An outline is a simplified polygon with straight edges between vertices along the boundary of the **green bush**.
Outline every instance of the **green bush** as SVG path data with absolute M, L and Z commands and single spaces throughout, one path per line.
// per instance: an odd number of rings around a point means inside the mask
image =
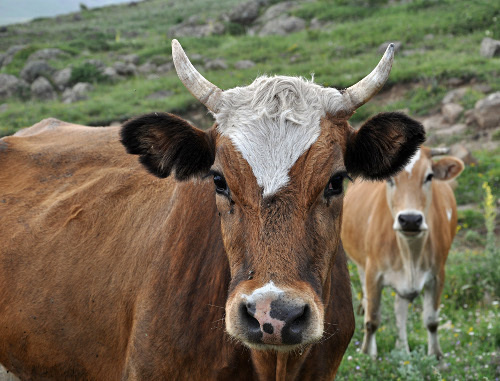
M 106 79 L 101 72 L 99 68 L 92 64 L 87 62 L 74 66 L 72 69 L 70 81 L 71 84 L 75 84 L 79 82 L 83 82 L 94 83 L 104 82 Z

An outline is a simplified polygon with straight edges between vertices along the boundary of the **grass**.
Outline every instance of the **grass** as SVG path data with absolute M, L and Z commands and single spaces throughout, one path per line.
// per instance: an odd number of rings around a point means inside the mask
M 362 1 L 318 0 L 302 3 L 293 13 L 308 20 L 314 17 L 333 22 L 331 27 L 318 30 L 307 30 L 286 36 L 269 36 L 265 38 L 234 33 L 230 29 L 226 35 L 201 38 L 180 38 L 188 54 L 201 54 L 205 59 L 225 58 L 229 65 L 228 71 L 205 71 L 200 63 L 196 65 L 208 79 L 223 89 L 248 84 L 261 73 L 308 76 L 314 73 L 317 82 L 326 86 L 344 88 L 353 84 L 371 71 L 381 57 L 376 48 L 384 41 L 399 40 L 403 45 L 403 51 L 397 54 L 387 88 L 399 83 L 419 83 L 420 85 L 396 102 L 382 106 L 370 103 L 360 108 L 352 119 L 356 124 L 378 111 L 408 109 L 411 115 L 423 115 L 435 107 L 447 90 L 443 80 L 454 77 L 488 83 L 495 90 L 500 90 L 498 75 L 499 58 L 487 59 L 478 55 L 479 45 L 483 37 L 500 38 L 500 23 L 495 21 L 500 17 L 500 4 L 493 0 L 471 1 L 437 0 L 416 0 L 409 4 L 395 4 L 388 6 L 385 1 L 371 1 L 364 7 Z M 122 55 L 133 53 L 138 55 L 141 63 L 152 59 L 170 61 L 170 39 L 167 33 L 170 27 L 194 14 L 205 20 L 215 17 L 241 1 L 237 0 L 189 0 L 169 3 L 159 0 L 150 0 L 131 6 L 123 5 L 81 11 L 82 21 L 75 21 L 73 15 L 59 16 L 56 23 L 49 19 L 9 27 L 9 32 L 0 38 L 0 52 L 17 43 L 26 45 L 1 72 L 18 75 L 30 54 L 41 48 L 57 47 L 67 52 L 67 56 L 50 63 L 57 68 L 72 66 L 81 70 L 84 59 L 97 58 L 110 65 Z M 29 102 L 29 108 L 22 102 L 8 100 L 8 112 L 0 114 L 0 132 L 8 133 L 33 124 L 48 115 L 78 123 L 105 124 L 122 120 L 131 115 L 161 110 L 184 112 L 196 102 L 185 89 L 180 89 L 175 73 L 166 73 L 159 82 L 168 90 L 174 90 L 175 94 L 159 104 L 145 99 L 120 96 L 118 89 L 134 88 L 137 93 L 146 95 L 153 85 L 145 78 L 131 78 L 115 85 L 103 83 L 94 90 L 90 99 L 62 107 L 56 102 Z M 235 70 L 233 64 L 242 58 L 256 61 L 256 66 L 246 70 Z M 89 112 L 96 109 L 95 101 L 110 98 L 106 103 L 105 113 Z M 463 100 L 468 107 L 476 101 L 480 95 L 471 93 Z

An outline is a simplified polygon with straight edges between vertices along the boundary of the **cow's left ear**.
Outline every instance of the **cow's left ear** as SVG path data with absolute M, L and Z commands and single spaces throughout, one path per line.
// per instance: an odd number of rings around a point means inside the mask
M 348 138 L 345 157 L 345 164 L 348 172 L 354 176 L 361 176 L 370 180 L 382 180 L 394 175 L 403 168 L 425 140 L 425 132 L 423 126 L 418 122 L 401 113 L 380 113 L 363 124 L 359 130 L 351 133 Z
M 464 167 L 464 163 L 460 159 L 453 157 L 445 157 L 432 164 L 432 168 L 434 173 L 434 177 L 439 180 L 447 181 L 453 179 L 459 175 L 463 171 Z
M 189 178 L 206 174 L 214 162 L 215 154 L 214 142 L 210 134 L 194 127 L 186 121 L 172 114 L 158 112 L 140 116 L 125 123 L 121 131 L 121 142 L 126 148 L 128 153 L 139 155 L 141 163 L 153 174 L 161 178 L 168 177 L 173 170 L 177 180 L 185 180 Z

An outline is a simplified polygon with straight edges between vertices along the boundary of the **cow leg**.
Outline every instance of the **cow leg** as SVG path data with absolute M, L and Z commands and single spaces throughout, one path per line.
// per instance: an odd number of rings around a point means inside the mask
M 362 346 L 362 351 L 374 358 L 377 356 L 376 336 L 375 338 L 376 332 L 380 323 L 380 305 L 382 286 L 382 280 L 374 270 L 370 270 L 370 266 L 367 266 L 363 294 L 363 305 L 365 310 L 364 321 L 364 325 L 365 333 Z
M 439 310 L 441 292 L 442 292 L 444 282 L 436 277 L 433 281 L 426 284 L 424 295 L 423 317 L 424 325 L 426 326 L 428 334 L 428 355 L 434 355 L 439 359 L 441 359 L 443 355 L 440 346 L 438 338 Z M 444 279 L 444 270 L 443 273 L 441 279 Z
M 366 311 L 365 298 L 366 293 L 365 282 L 365 273 L 364 269 L 359 266 L 357 266 L 360 281 L 362 289 L 361 302 L 359 306 L 358 305 L 357 314 L 360 315 L 364 315 L 365 311 Z
M 402 298 L 396 293 L 395 302 L 395 307 L 396 324 L 398 331 L 398 338 L 396 342 L 396 347 L 405 351 L 409 353 L 409 348 L 407 338 L 407 331 L 406 327 L 408 310 L 409 300 Z

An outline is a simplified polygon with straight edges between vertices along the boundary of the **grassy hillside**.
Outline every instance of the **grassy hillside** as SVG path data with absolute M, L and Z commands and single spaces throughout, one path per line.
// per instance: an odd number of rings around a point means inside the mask
M 407 2 L 376 0 L 311 0 L 302 2 L 292 11 L 293 15 L 306 20 L 308 27 L 302 31 L 283 36 L 253 36 L 243 33 L 245 28 L 226 22 L 226 34 L 201 38 L 185 37 L 179 39 L 193 63 L 207 79 L 224 89 L 247 84 L 262 73 L 310 77 L 313 72 L 315 81 L 323 85 L 346 88 L 370 72 L 381 58 L 378 48 L 385 41 L 400 41 L 404 48 L 397 53 L 389 81 L 380 95 L 357 111 L 352 120 L 356 124 L 379 111 L 404 109 L 413 117 L 420 117 L 439 109 L 444 95 L 458 83 L 488 85 L 491 92 L 500 91 L 500 58 L 483 58 L 478 51 L 483 37 L 500 38 L 500 2 L 496 0 L 417 0 Z M 89 10 L 53 19 L 39 19 L 31 23 L 12 26 L 0 32 L 0 53 L 15 45 L 25 45 L 0 72 L 19 76 L 30 54 L 44 48 L 58 48 L 66 52 L 66 56 L 49 62 L 56 69 L 74 67 L 82 79 L 94 84 L 88 99 L 69 104 L 58 101 L 38 101 L 19 97 L 0 101 L 0 135 L 5 135 L 49 117 L 90 125 L 104 125 L 125 120 L 132 116 L 153 111 L 168 111 L 187 116 L 206 113 L 181 84 L 173 70 L 150 79 L 145 75 L 136 75 L 111 83 L 84 66 L 86 60 L 99 59 L 108 66 L 126 54 L 138 54 L 140 64 L 148 62 L 168 63 L 171 59 L 169 29 L 197 14 L 200 23 L 216 18 L 243 2 L 239 0 L 146 0 L 138 3 Z M 379 358 L 374 363 L 359 351 L 362 334 L 362 317 L 357 315 L 357 330 L 339 371 L 338 379 L 360 380 L 471 380 L 500 378 L 500 278 L 500 252 L 496 244 L 494 215 L 500 191 L 500 149 L 497 144 L 487 150 L 477 142 L 473 153 L 479 162 L 468 166 L 458 180 L 457 199 L 460 206 L 474 205 L 459 212 L 460 228 L 447 264 L 447 279 L 442 301 L 440 338 L 445 357 L 441 363 L 426 355 L 426 333 L 421 321 L 421 297 L 411 306 L 408 328 L 411 356 L 393 350 L 396 334 L 391 290 L 385 289 L 383 308 L 383 324 L 378 334 Z M 223 58 L 228 64 L 228 70 L 205 70 L 204 60 Z M 459 102 L 468 110 L 485 94 L 472 90 Z M 468 129 L 464 135 L 450 137 L 443 143 L 472 142 L 479 133 Z M 352 269 L 355 308 L 359 303 L 360 286 L 356 271 Z M 257 65 L 248 69 L 234 69 L 238 60 L 252 60 Z M 155 92 L 168 90 L 170 95 L 160 99 L 149 97 Z M 483 183 L 489 184 L 494 200 L 488 201 Z M 313 19 L 326 23 L 322 28 L 312 29 Z M 498 142 L 500 135 L 498 131 L 491 139 Z M 201 120 L 202 128 L 210 122 Z

